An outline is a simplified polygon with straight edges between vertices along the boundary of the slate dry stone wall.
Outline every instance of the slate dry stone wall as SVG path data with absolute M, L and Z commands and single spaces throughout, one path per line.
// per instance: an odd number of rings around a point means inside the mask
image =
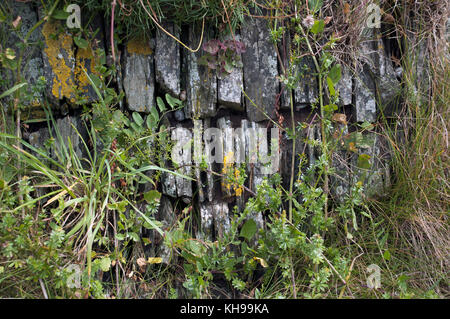
M 257 128 L 272 128 L 267 116 L 278 122 L 281 116 L 290 124 L 289 93 L 277 79 L 281 69 L 265 20 L 248 18 L 237 35 L 247 49 L 242 55 L 243 68 L 235 68 L 228 77 L 218 78 L 215 73 L 197 62 L 204 52 L 191 53 L 158 29 L 149 40 L 133 39 L 118 48 L 121 75 L 117 80 L 118 89 L 125 92 L 124 108 L 146 115 L 155 107 L 155 98 L 167 93 L 185 100 L 185 109 L 169 114 L 167 124 L 174 129 L 171 137 L 189 141 L 209 127 L 222 128 L 223 156 L 231 152 L 248 159 L 254 156 L 250 138 Z M 85 68 L 90 72 L 94 72 L 95 57 L 93 53 L 97 47 L 109 51 L 109 26 L 101 16 L 93 20 L 94 29 L 99 28 L 96 43 L 84 50 L 77 48 L 68 32 L 62 34 L 56 39 L 50 34 L 64 25 L 60 21 L 46 22 L 34 36 L 43 43 L 42 49 L 34 50 L 24 72 L 28 81 L 33 84 L 41 74 L 48 80 L 45 95 L 51 102 L 63 138 L 70 138 L 77 151 L 82 154 L 80 141 L 71 124 L 82 130 L 82 123 L 74 101 L 84 99 L 87 105 L 96 99 L 95 93 L 81 70 Z M 368 29 L 360 47 L 360 63 L 344 66 L 342 78 L 337 88 L 340 92 L 340 106 L 350 123 L 376 122 L 381 106 L 393 103 L 401 88 L 395 70 L 376 29 Z M 209 163 L 206 171 L 194 166 L 185 166 L 180 172 L 197 178 L 194 182 L 164 173 L 159 187 L 164 196 L 161 202 L 160 217 L 168 227 L 173 220 L 176 203 L 193 204 L 199 215 L 200 225 L 197 237 L 213 239 L 226 232 L 230 225 L 230 213 L 234 206 L 244 207 L 248 193 L 238 196 L 222 186 L 220 177 L 213 175 L 210 171 L 221 172 L 224 164 Z M 386 142 L 376 132 L 364 132 L 367 141 L 359 150 L 371 156 L 372 168 L 368 173 L 357 167 L 358 155 L 343 148 L 334 152 L 332 160 L 337 173 L 331 179 L 331 193 L 338 201 L 361 176 L 365 175 L 368 195 L 381 194 L 390 182 Z M 318 121 L 311 121 L 311 105 L 318 96 L 318 87 L 312 60 L 306 57 L 302 63 L 310 70 L 303 73 L 302 80 L 294 91 L 295 120 L 310 122 L 297 139 L 297 151 L 305 154 L 310 164 L 320 156 L 319 150 L 304 142 L 305 138 L 321 139 Z M 290 177 L 291 143 L 283 132 L 278 136 L 280 151 L 277 166 L 286 187 Z M 164 27 L 191 47 L 196 47 L 200 39 L 200 28 L 193 26 L 177 27 L 166 21 Z M 25 22 L 21 32 L 25 33 L 38 21 L 40 14 L 31 4 L 9 1 L 16 14 L 20 14 Z M 260 162 L 248 164 L 246 186 L 254 192 L 266 175 Z M 34 124 L 30 132 L 23 133 L 34 147 L 42 146 L 49 136 L 48 128 Z M 270 133 L 265 136 L 256 136 L 258 147 L 270 150 Z M 206 26 L 203 42 L 222 37 L 213 28 Z M 264 216 L 255 212 L 253 217 L 260 228 L 264 227 Z M 352 129 L 351 124 L 335 124 L 347 134 Z M 17 48 L 16 40 L 11 35 L 9 46 Z M 241 128 L 240 134 L 232 134 L 231 128 Z M 266 115 L 262 114 L 253 104 L 259 105 Z M 39 115 L 39 103 L 36 103 L 35 112 Z M 201 139 L 194 142 L 205 146 Z M 43 97 L 37 96 L 36 101 L 42 101 Z M 192 161 L 180 164 L 196 164 Z M 243 97 L 243 88 L 248 97 Z M 30 117 L 37 116 L 32 111 Z

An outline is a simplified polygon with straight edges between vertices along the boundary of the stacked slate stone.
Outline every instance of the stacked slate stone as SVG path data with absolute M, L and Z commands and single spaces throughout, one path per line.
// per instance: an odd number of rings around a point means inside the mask
M 165 125 L 170 127 L 172 140 L 179 142 L 184 146 L 175 150 L 178 160 L 176 172 L 193 177 L 193 181 L 169 174 L 162 174 L 160 185 L 163 195 L 159 216 L 167 228 L 174 220 L 174 208 L 178 200 L 193 207 L 199 215 L 198 237 L 215 240 L 230 229 L 230 213 L 235 205 L 243 208 L 248 197 L 266 177 L 278 172 L 286 183 L 291 175 L 291 142 L 284 133 L 272 134 L 273 122 L 289 118 L 289 91 L 281 85 L 278 77 L 281 69 L 266 20 L 247 18 L 236 36 L 246 46 L 242 56 L 243 68 L 235 68 L 228 76 L 218 78 L 216 72 L 198 63 L 204 51 L 190 52 L 165 33 L 157 30 L 150 39 L 131 39 L 119 53 L 122 75 L 117 82 L 125 94 L 125 104 L 128 110 L 148 114 L 156 107 L 155 99 L 167 93 L 184 101 L 184 109 L 168 115 Z M 383 110 L 380 106 L 392 104 L 400 88 L 390 60 L 385 53 L 382 40 L 377 37 L 376 31 L 367 30 L 368 40 L 362 41 L 361 58 L 356 68 L 344 66 L 341 80 L 337 87 L 340 93 L 339 107 L 350 112 L 349 118 L 354 122 L 374 123 Z M 50 36 L 58 27 L 58 22 L 46 22 L 38 34 L 44 45 L 42 51 L 31 54 L 33 70 L 24 69 L 30 82 L 36 81 L 36 77 L 43 73 L 47 81 L 46 95 L 55 107 L 62 105 L 75 106 L 73 100 L 76 94 L 86 96 L 86 104 L 97 99 L 83 74 L 76 70 L 84 69 L 91 73 L 92 52 L 79 52 L 69 34 L 62 32 L 57 38 Z M 372 168 L 368 173 L 357 167 L 357 156 L 342 147 L 333 154 L 332 160 L 336 173 L 331 180 L 331 193 L 338 199 L 349 192 L 350 187 L 358 180 L 365 179 L 372 194 L 381 192 L 389 181 L 385 142 L 374 132 L 367 132 L 370 143 L 365 143 L 365 152 L 371 156 Z M 318 96 L 318 85 L 311 58 L 305 57 L 298 67 L 302 80 L 293 92 L 296 120 L 301 121 L 307 118 Z M 320 154 L 318 149 L 304 142 L 305 138 L 321 139 L 318 122 L 313 122 L 298 135 L 296 153 L 305 153 L 309 163 L 313 163 Z M 164 28 L 191 48 L 197 48 L 201 37 L 201 28 L 194 26 L 180 28 L 169 22 L 164 22 Z M 220 176 L 231 162 L 234 169 L 245 163 L 247 179 L 245 185 L 250 191 L 239 192 L 227 186 L 227 180 Z M 80 130 L 82 125 L 78 115 L 74 114 L 58 117 L 63 141 L 71 140 L 72 144 L 82 146 L 79 137 L 71 128 L 71 123 Z M 33 146 L 43 145 L 49 133 L 47 128 L 40 128 L 29 136 Z M 222 37 L 206 26 L 203 36 L 203 42 Z M 346 121 L 334 124 L 341 137 L 349 133 Z M 260 229 L 264 229 L 264 219 L 260 212 L 251 215 Z M 31 5 L 9 0 L 11 6 L 20 10 Z M 39 13 L 31 11 L 29 19 L 36 22 Z M 23 24 L 22 33 L 27 32 L 34 23 Z M 278 139 L 280 149 L 273 148 L 272 139 Z M 98 24 L 107 31 L 105 22 L 99 19 Z M 100 39 L 96 45 L 101 46 L 105 41 Z M 172 162 L 168 159 L 164 166 Z

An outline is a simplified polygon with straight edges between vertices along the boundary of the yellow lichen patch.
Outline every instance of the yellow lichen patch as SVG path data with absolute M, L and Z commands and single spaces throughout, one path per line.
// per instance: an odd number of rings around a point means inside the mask
M 95 68 L 97 62 L 92 49 L 90 45 L 85 49 L 78 49 L 76 57 L 76 63 L 74 73 L 76 82 L 78 87 L 78 91 L 82 93 L 87 93 L 90 83 L 89 79 L 84 71 L 85 69 L 87 73 L 93 73 L 99 75 Z
M 153 51 L 150 47 L 150 45 L 149 41 L 142 37 L 138 37 L 131 39 L 127 44 L 127 52 L 142 55 L 151 55 Z
M 66 64 L 66 59 L 70 61 L 74 58 L 73 53 L 73 42 L 72 38 L 69 34 L 63 33 L 56 36 L 58 31 L 58 22 L 46 22 L 42 30 L 42 33 L 45 38 L 45 46 L 44 51 L 46 54 L 49 63 L 55 76 L 54 75 L 52 86 L 52 94 L 59 99 L 65 97 L 69 98 L 72 96 L 74 89 L 74 84 L 72 76 L 72 68 Z

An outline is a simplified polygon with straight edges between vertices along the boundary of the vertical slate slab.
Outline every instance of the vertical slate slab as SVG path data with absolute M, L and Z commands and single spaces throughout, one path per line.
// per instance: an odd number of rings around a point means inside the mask
M 57 119 L 56 124 L 58 130 L 61 136 L 63 145 L 66 147 L 69 145 L 69 139 L 78 158 L 82 158 L 86 155 L 86 151 L 85 146 L 82 140 L 82 137 L 86 143 L 87 139 L 87 134 L 86 129 L 80 116 L 65 116 L 67 117 Z M 54 133 L 55 141 L 55 148 L 60 150 L 62 152 L 61 148 L 62 146 L 59 140 L 58 140 L 56 132 Z
M 290 67 L 290 55 L 291 47 L 290 32 L 286 30 L 284 37 L 284 44 L 279 44 L 278 49 L 281 55 L 283 64 L 286 71 L 288 71 Z M 287 88 L 286 84 L 280 83 L 281 92 L 280 101 L 280 109 L 290 109 L 291 105 L 290 97 L 291 89 Z M 280 75 L 284 75 L 283 73 L 283 69 L 280 65 L 279 70 Z
M 220 202 L 215 204 L 213 208 L 214 216 L 215 238 L 216 239 L 223 238 L 225 233 L 229 232 L 231 227 L 229 212 L 229 208 L 226 202 Z
M 374 60 L 375 45 L 376 41 L 374 41 L 374 34 L 372 29 L 365 29 L 361 41 L 360 54 L 359 58 L 360 62 L 357 66 L 355 81 L 355 104 L 356 122 L 375 122 L 377 117 L 376 98 L 375 94 L 376 90 L 375 79 L 373 70 L 375 69 Z
M 162 222 L 162 230 L 165 231 L 169 230 L 176 222 L 176 217 L 172 203 L 171 199 L 163 195 L 161 198 L 157 216 L 157 220 Z M 157 232 L 153 230 L 153 237 L 159 237 L 156 239 L 161 240 L 156 253 L 150 256 L 157 256 L 162 257 L 164 264 L 168 264 L 171 262 L 176 262 L 177 254 L 172 254 L 170 247 L 167 246 Z
M 353 80 L 352 74 L 348 66 L 342 65 L 341 68 L 341 78 L 337 85 L 336 84 L 336 88 L 339 92 L 339 104 L 342 106 L 351 105 L 352 103 L 352 97 L 353 91 L 352 78 Z
M 187 79 L 186 88 L 187 101 L 185 109 L 186 118 L 196 119 L 201 118 L 211 117 L 216 114 L 217 92 L 217 79 L 215 70 L 210 70 L 207 66 L 199 65 L 198 60 L 205 52 L 201 49 L 195 53 L 186 50 Z M 190 47 L 195 48 L 198 46 L 200 40 L 201 32 L 198 28 L 191 27 L 189 28 L 188 41 Z M 213 37 L 211 29 L 206 28 L 204 36 L 203 43 L 207 42 Z
M 243 79 L 243 69 L 241 68 L 234 67 L 231 73 L 218 78 L 218 103 L 223 106 L 228 107 L 239 110 L 243 110 L 242 95 L 242 90 L 244 86 Z M 233 40 L 232 36 L 226 36 L 221 40 Z M 237 33 L 234 38 L 237 41 L 241 41 L 241 38 Z
M 44 38 L 43 58 L 44 64 L 44 75 L 47 81 L 47 96 L 53 104 L 58 105 L 60 100 L 67 98 L 71 103 L 75 102 L 75 94 L 74 90 L 76 86 L 76 81 L 74 75 L 75 66 L 74 45 L 71 35 L 65 30 L 65 26 L 59 21 L 47 21 L 43 26 L 42 31 Z
M 214 192 L 214 182 L 212 172 L 214 168 L 210 158 L 211 154 L 208 148 L 207 144 L 203 145 L 204 131 L 206 129 L 210 126 L 210 122 L 209 118 L 204 120 L 194 120 L 194 156 L 193 156 L 195 167 L 195 176 L 197 180 L 198 198 L 200 203 L 204 202 L 205 200 L 212 201 Z M 205 163 L 206 167 L 206 172 L 199 166 Z
M 20 51 L 18 44 L 22 43 L 21 39 L 25 38 L 27 34 L 38 21 L 38 15 L 31 5 L 11 0 L 7 0 L 6 3 L 11 10 L 12 18 L 15 19 L 19 16 L 21 17 L 20 27 L 16 30 L 9 32 L 7 35 L 6 43 L 3 49 L 12 48 L 15 52 L 17 61 Z M 29 46 L 24 50 L 21 68 L 21 74 L 29 84 L 25 89 L 30 94 L 32 94 L 31 87 L 32 85 L 36 84 L 39 77 L 43 75 L 43 64 L 42 53 L 36 45 Z M 25 105 L 32 106 L 37 105 L 39 108 L 43 101 L 43 97 L 41 93 L 33 93 L 33 100 L 34 101 L 22 101 Z M 5 71 L 1 76 L 3 80 L 9 79 L 6 87 L 2 88 L 2 92 L 10 88 L 14 85 L 14 80 L 9 72 Z M 43 39 L 38 27 L 30 36 L 28 43 L 35 43 Z M 2 27 L 6 27 L 4 22 Z
M 200 166 L 203 160 L 203 145 L 202 141 L 203 131 L 203 124 L 202 120 L 194 120 L 194 133 L 193 131 L 194 139 L 194 148 L 193 159 L 195 166 L 195 177 L 197 181 L 198 198 L 200 203 L 204 202 L 205 198 L 204 187 L 202 179 L 202 170 Z
M 284 131 L 282 135 L 281 148 L 281 155 L 280 164 L 281 174 L 283 185 L 285 189 L 289 189 L 290 179 L 291 175 L 292 151 L 292 146 L 293 140 L 288 138 L 287 134 Z M 296 142 L 294 172 L 294 181 L 298 179 L 299 169 L 300 162 L 301 158 L 306 151 L 304 140 L 307 132 L 303 131 L 297 132 Z
M 363 182 L 365 196 L 370 197 L 383 195 L 387 189 L 391 184 L 390 173 L 388 162 L 390 156 L 388 152 L 387 141 L 380 135 L 375 132 L 369 132 L 364 135 L 365 142 L 358 153 L 370 156 L 369 162 L 371 165 L 371 169 L 365 169 L 358 166 L 358 154 L 354 154 L 351 159 L 350 164 L 352 171 L 352 182 L 355 183 L 359 181 Z
M 377 114 L 376 102 L 375 93 L 375 83 L 369 69 L 368 65 L 364 65 L 364 67 L 357 73 L 359 73 L 355 80 L 355 100 L 356 122 L 375 122 Z
M 318 87 L 317 78 L 315 75 L 317 72 L 314 63 L 313 59 L 310 57 L 304 57 L 299 63 L 297 67 L 297 75 L 299 82 L 297 87 L 294 91 L 295 101 L 295 105 L 298 110 L 312 104 L 317 100 L 318 96 Z
M 214 213 L 214 208 L 212 203 L 202 203 L 199 208 L 200 218 L 200 228 L 196 235 L 196 237 L 202 240 L 207 240 L 212 241 L 213 239 L 213 235 Z
M 224 117 L 217 120 L 218 128 L 222 130 L 223 156 L 227 158 L 227 166 L 234 166 L 235 160 L 235 153 L 233 137 L 233 129 L 229 117 Z M 226 176 L 222 176 L 222 194 L 226 196 L 231 196 L 235 194 L 232 189 L 227 187 Z M 222 173 L 225 169 L 225 162 L 222 167 L 223 167 Z
M 242 101 L 243 75 L 241 68 L 233 68 L 233 71 L 229 74 L 218 80 L 218 102 L 220 105 L 239 110 L 243 110 Z
M 396 98 L 401 91 L 401 87 L 400 83 L 397 79 L 397 76 L 393 66 L 390 58 L 386 56 L 386 51 L 382 40 L 381 35 L 377 34 L 379 38 L 377 42 L 377 49 L 374 55 L 375 61 L 375 68 L 377 91 L 377 96 L 379 99 L 379 107 L 383 110 L 394 104 Z
M 153 52 L 151 42 L 151 40 L 146 40 L 135 38 L 128 42 L 124 54 L 123 85 L 129 109 L 133 111 L 140 112 L 150 113 L 152 107 L 156 107 L 154 102 L 155 100 L 155 77 L 153 63 Z
M 177 128 L 172 131 L 172 139 L 177 145 L 173 148 L 172 152 L 179 152 L 176 154 L 172 154 L 172 158 L 176 158 L 178 162 L 177 164 L 180 168 L 175 171 L 186 176 L 190 176 L 191 172 L 192 158 L 191 159 L 192 149 L 192 132 L 188 129 L 182 127 L 177 125 Z M 179 176 L 175 176 L 176 187 L 177 191 L 177 196 L 182 197 L 185 202 L 190 202 L 190 198 L 192 198 L 192 181 Z
M 156 33 L 155 62 L 156 83 L 160 86 L 162 90 L 177 98 L 180 94 L 180 73 L 181 67 L 180 52 L 180 48 L 179 44 L 165 33 L 159 29 L 158 29 Z M 167 31 L 176 37 L 180 38 L 179 32 L 176 26 L 172 23 L 164 22 L 162 25 Z
M 204 240 L 209 240 L 211 241 L 215 239 L 223 238 L 224 234 L 230 231 L 231 226 L 229 214 L 229 209 L 227 203 L 223 202 L 214 202 L 208 203 L 200 204 L 200 219 L 201 229 L 197 233 L 197 238 Z
M 253 103 L 247 98 L 245 98 L 245 103 L 248 121 L 260 122 L 268 118 L 266 116 L 275 118 L 275 105 L 276 99 L 279 89 L 279 84 L 277 79 L 278 71 L 276 51 L 271 40 L 269 28 L 265 19 L 253 19 L 247 18 L 244 23 L 241 30 L 241 36 L 246 48 L 246 52 L 242 54 L 244 67 L 244 84 L 246 93 Z M 257 107 L 252 104 L 256 103 Z M 267 114 L 263 115 L 262 111 Z

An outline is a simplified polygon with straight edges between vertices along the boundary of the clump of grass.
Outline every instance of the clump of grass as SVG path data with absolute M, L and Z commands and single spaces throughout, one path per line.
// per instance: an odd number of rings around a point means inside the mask
M 156 20 L 160 22 L 166 20 L 172 21 L 179 25 L 187 24 L 189 25 L 207 19 L 209 23 L 215 25 L 216 27 L 230 23 L 234 29 L 242 22 L 244 14 L 248 9 L 248 3 L 254 1 L 234 0 L 206 0 L 202 1 L 188 0 L 117 0 L 116 5 L 115 21 L 122 27 L 123 31 L 127 34 L 145 33 L 154 28 L 156 26 L 146 12 L 150 12 Z M 112 1 L 108 0 L 77 0 L 74 2 L 91 11 L 103 12 L 108 19 L 111 17 Z
M 390 197 L 375 204 L 374 208 L 390 224 L 399 257 L 406 263 L 405 267 L 411 276 L 410 285 L 418 289 L 434 289 L 441 295 L 448 295 L 448 270 L 450 265 L 449 254 L 450 243 L 448 214 L 450 210 L 448 134 L 449 112 L 448 104 L 450 87 L 448 81 L 450 71 L 448 56 L 443 50 L 448 50 L 448 44 L 444 43 L 445 20 L 448 15 L 448 3 L 443 0 L 423 5 L 419 8 L 407 7 L 415 13 L 405 11 L 403 25 L 408 40 L 403 55 L 403 83 L 406 94 L 400 112 L 390 120 L 394 122 L 394 128 L 385 124 L 385 134 L 389 139 L 392 150 L 392 168 L 395 179 Z

